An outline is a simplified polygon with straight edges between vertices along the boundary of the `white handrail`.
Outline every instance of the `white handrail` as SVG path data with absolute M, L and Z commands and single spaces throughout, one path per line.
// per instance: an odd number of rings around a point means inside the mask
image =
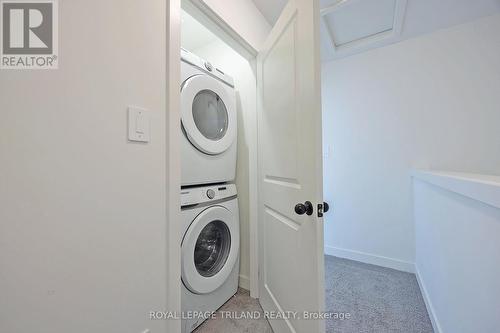
M 427 170 L 414 170 L 410 173 L 412 177 L 443 188 L 450 191 L 457 193 L 500 209 L 500 176 L 479 174 L 454 172 Z

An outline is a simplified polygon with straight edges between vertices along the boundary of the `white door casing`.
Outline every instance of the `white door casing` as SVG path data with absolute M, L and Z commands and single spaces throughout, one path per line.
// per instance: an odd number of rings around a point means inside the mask
M 323 218 L 318 217 L 317 205 L 322 202 L 322 160 L 320 55 L 319 46 L 319 0 L 290 0 L 257 57 L 257 77 L 259 96 L 258 120 L 259 180 L 259 293 L 261 305 L 265 311 L 296 311 L 298 318 L 270 320 L 274 333 L 295 332 L 324 332 L 324 320 L 303 320 L 303 312 L 322 312 L 324 308 Z M 315 210 L 312 215 L 297 215 L 294 210 L 295 204 L 311 201 Z

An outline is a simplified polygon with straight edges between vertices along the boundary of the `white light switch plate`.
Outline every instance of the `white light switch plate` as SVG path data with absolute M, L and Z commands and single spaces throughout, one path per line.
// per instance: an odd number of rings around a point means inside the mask
M 130 141 L 143 142 L 150 142 L 150 118 L 149 111 L 143 108 L 128 106 L 128 138 Z

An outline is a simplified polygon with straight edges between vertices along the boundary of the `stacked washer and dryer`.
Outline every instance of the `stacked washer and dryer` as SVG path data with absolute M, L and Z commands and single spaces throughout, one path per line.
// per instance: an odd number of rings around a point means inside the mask
M 239 271 L 239 214 L 236 187 L 234 183 L 236 171 L 237 145 L 237 114 L 233 79 L 219 69 L 186 50 L 181 50 L 181 125 L 182 133 L 181 154 L 182 180 L 181 197 L 182 235 L 181 253 L 182 257 L 182 332 L 191 332 L 203 322 L 204 318 L 195 313 L 215 311 L 237 292 Z

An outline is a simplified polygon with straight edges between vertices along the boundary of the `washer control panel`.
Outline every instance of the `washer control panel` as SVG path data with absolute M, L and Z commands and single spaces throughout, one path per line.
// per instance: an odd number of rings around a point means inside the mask
M 181 189 L 181 207 L 186 206 L 201 204 L 207 202 L 215 201 L 233 197 L 237 195 L 236 186 L 235 184 L 223 184 L 219 185 L 213 185 L 197 187 L 193 187 Z

